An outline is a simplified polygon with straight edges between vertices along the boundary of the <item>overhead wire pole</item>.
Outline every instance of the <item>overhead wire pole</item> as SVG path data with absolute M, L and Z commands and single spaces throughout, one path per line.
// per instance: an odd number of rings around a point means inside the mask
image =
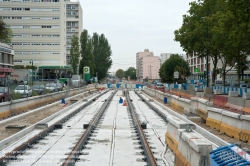
M 208 69 L 208 46 L 206 46 L 206 71 L 207 83 L 207 87 L 209 87 L 209 82 Z M 206 38 L 208 41 L 208 24 L 206 20 Z

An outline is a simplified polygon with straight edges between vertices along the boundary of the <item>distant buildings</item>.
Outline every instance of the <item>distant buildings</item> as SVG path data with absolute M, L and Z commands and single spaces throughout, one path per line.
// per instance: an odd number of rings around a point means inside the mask
M 149 52 L 149 50 L 147 49 L 145 49 L 144 52 L 138 52 L 136 55 L 136 75 L 137 79 L 141 80 L 144 79 L 151 79 L 149 80 L 156 79 L 160 79 L 159 75 L 160 63 L 160 57 L 158 56 L 154 56 L 153 52 Z
M 2 0 L 0 3 L 0 15 L 8 26 L 12 29 L 13 33 L 12 44 L 15 51 L 14 64 L 17 65 L 30 65 L 30 60 L 33 60 L 34 66 L 63 66 L 69 64 L 70 57 L 71 39 L 74 34 L 79 37 L 82 31 L 82 9 L 79 2 L 72 2 L 69 0 Z

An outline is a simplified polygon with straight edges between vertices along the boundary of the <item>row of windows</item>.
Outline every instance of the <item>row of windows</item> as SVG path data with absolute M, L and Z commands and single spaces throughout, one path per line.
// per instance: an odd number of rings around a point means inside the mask
M 74 9 L 72 10 L 76 9 L 76 6 L 75 5 L 71 5 L 67 4 L 66 9 Z
M 27 46 L 31 46 L 29 45 L 36 46 L 41 46 L 39 45 L 46 46 L 57 46 L 61 44 L 58 43 L 12 43 L 12 45 L 18 45 L 21 46 L 19 45 Z
M 23 54 L 37 54 L 35 55 L 40 54 L 60 54 L 60 52 L 41 52 L 43 51 L 39 52 L 40 51 L 36 52 L 28 52 L 30 51 L 26 52 L 20 52 L 16 51 L 15 54 L 20 54 L 18 55 Z
M 47 26 L 43 25 L 39 26 L 41 25 L 34 26 L 24 25 L 25 26 L 19 25 L 13 25 L 9 27 L 12 28 L 58 28 L 60 27 L 56 25 L 52 26 L 48 26 L 46 25 Z
M 38 34 L 13 34 L 13 37 L 60 37 L 60 35 L 56 34 L 42 34 L 44 35 Z
M 5 10 L 20 11 L 59 11 L 59 8 L 14 8 L 0 7 L 0 10 Z
M 71 22 L 69 21 L 65 24 L 68 26 L 78 26 L 78 22 Z
M 59 17 L 26 17 L 14 16 L 10 17 L 12 16 L 4 16 L 1 18 L 6 19 L 20 19 L 31 20 L 29 19 L 36 20 L 59 20 Z

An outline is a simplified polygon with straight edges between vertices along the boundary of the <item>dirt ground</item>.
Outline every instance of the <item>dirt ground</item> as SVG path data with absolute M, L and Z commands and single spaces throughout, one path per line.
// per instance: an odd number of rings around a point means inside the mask
M 38 122 L 43 119 L 44 119 L 57 112 L 63 109 L 64 104 L 57 104 L 55 105 L 50 107 L 36 112 L 20 118 L 15 121 L 8 122 L 0 125 L 0 141 L 11 136 L 20 131 L 19 129 L 7 129 L 4 127 L 11 125 L 17 125 L 21 126 L 26 125 L 26 127 L 28 127 Z M 73 99 L 77 100 L 83 99 L 83 96 L 80 96 Z M 85 94 L 84 97 L 90 96 L 89 95 L 89 94 Z M 69 103 L 69 100 L 66 99 L 66 102 Z M 33 110 L 30 110 L 27 112 L 31 111 Z
M 244 148 L 250 150 L 250 143 L 247 143 L 234 138 L 228 136 L 215 129 L 213 129 L 207 126 L 206 125 L 205 121 L 201 122 L 197 122 L 193 121 L 195 123 L 206 130 L 222 139 L 230 143 L 235 144 L 236 144 L 242 148 Z M 159 99 L 152 96 L 150 96 L 159 102 L 165 105 L 165 106 L 170 108 L 179 114 L 181 113 L 179 112 L 178 111 L 178 110 L 173 109 L 170 105 L 166 104 L 161 100 L 159 100 Z

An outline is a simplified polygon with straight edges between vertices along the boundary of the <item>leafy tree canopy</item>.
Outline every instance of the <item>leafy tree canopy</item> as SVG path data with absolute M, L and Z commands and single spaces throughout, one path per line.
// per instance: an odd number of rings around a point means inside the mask
M 115 76 L 121 79 L 125 76 L 125 72 L 121 69 L 118 69 L 115 74 Z
M 136 69 L 133 67 L 129 67 L 125 72 L 125 76 L 126 78 L 130 77 L 130 79 L 136 79 Z

